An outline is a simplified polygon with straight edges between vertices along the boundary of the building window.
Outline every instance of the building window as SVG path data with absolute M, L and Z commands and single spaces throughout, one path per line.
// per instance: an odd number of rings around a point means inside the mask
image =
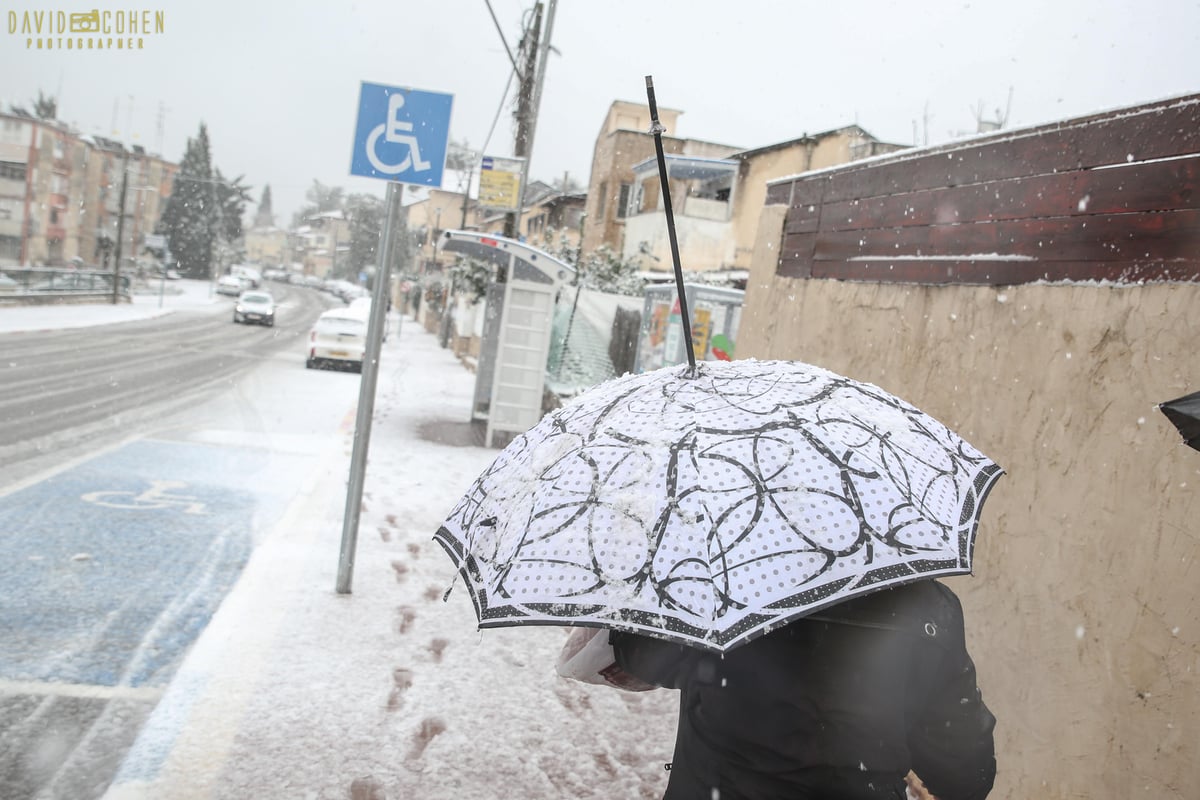
M 17 162 L 0 162 L 0 179 L 17 180 L 24 181 L 26 177 L 26 164 Z
M 607 217 L 607 181 L 599 183 L 599 191 L 597 197 L 597 203 L 598 207 L 596 216 L 599 222 L 604 222 Z
M 623 183 L 620 186 L 617 199 L 616 216 L 619 220 L 629 216 L 629 209 L 631 197 L 633 196 L 633 184 Z
M 0 260 L 12 261 L 15 262 L 19 260 L 21 249 L 21 240 L 19 236 L 10 236 L 0 235 Z

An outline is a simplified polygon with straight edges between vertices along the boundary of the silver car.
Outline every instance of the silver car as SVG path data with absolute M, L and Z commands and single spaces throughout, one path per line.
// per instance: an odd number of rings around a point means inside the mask
M 238 298 L 234 308 L 233 323 L 257 323 L 269 326 L 274 326 L 276 310 L 276 305 L 274 299 L 270 293 L 263 291 L 248 291 L 242 293 Z

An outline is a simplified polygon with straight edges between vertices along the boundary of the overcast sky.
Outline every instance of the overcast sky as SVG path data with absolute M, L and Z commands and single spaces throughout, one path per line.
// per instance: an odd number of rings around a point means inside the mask
M 1020 127 L 1200 91 L 1200 3 L 1195 0 L 958 0 L 823 2 L 791 0 L 559 0 L 530 177 L 550 182 L 566 174 L 586 185 L 595 137 L 613 99 L 645 102 L 644 76 L 653 74 L 659 105 L 684 111 L 676 135 L 750 148 L 856 123 L 886 142 L 934 144 L 974 129 L 976 113 L 1008 115 L 1008 127 Z M 454 94 L 450 136 L 480 148 L 500 111 L 487 153 L 511 155 L 513 90 L 501 106 L 511 66 L 485 0 L 317 2 L 313 0 L 210 0 L 143 6 L 112 0 L 53 3 L 6 3 L 0 41 L 0 104 L 29 103 L 39 90 L 59 97 L 59 116 L 84 131 L 132 141 L 177 162 L 202 120 L 209 128 L 215 164 L 228 176 L 244 175 L 257 201 L 264 184 L 270 184 L 278 221 L 287 224 L 313 180 L 382 195 L 383 182 L 348 176 L 360 81 L 366 81 Z M 25 11 L 89 11 L 94 8 L 164 11 L 165 33 L 145 37 L 144 50 L 107 52 L 28 49 L 20 28 Z M 535 0 L 491 0 L 504 37 L 515 50 L 523 17 Z

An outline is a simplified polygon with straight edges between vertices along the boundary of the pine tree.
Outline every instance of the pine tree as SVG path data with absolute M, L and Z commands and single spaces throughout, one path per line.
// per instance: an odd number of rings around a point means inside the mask
M 243 238 L 243 221 L 246 206 L 250 200 L 249 187 L 242 184 L 243 175 L 229 181 L 218 168 L 214 168 L 214 186 L 217 197 L 217 223 L 216 254 L 219 267 L 223 269 L 227 265 L 244 260 L 245 254 Z
M 57 118 L 57 98 L 45 95 L 39 90 L 37 99 L 34 102 L 34 113 L 39 119 L 48 120 L 53 120 Z
M 265 184 L 258 206 L 254 222 L 254 227 L 261 228 L 270 228 L 275 226 L 270 186 Z
M 235 242 L 243 236 L 243 221 L 247 204 L 250 202 L 250 188 L 242 183 L 244 176 L 239 176 L 231 180 L 225 177 L 218 168 L 214 168 L 214 178 L 220 213 L 219 223 L 221 236 L 228 242 Z
M 185 154 L 175 178 L 171 194 L 158 226 L 158 232 L 167 236 L 169 248 L 179 265 L 180 273 L 189 278 L 212 278 L 214 244 L 218 233 L 218 214 L 219 200 L 212 167 L 209 139 L 206 127 L 202 122 L 196 139 L 189 138 Z

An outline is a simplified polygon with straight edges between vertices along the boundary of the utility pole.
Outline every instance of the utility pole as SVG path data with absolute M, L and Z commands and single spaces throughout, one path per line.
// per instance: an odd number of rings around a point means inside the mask
M 126 197 L 127 193 L 128 173 L 128 158 L 129 150 L 125 149 L 122 161 L 122 177 L 118 205 L 117 228 L 115 251 L 115 257 L 111 303 L 115 305 L 119 303 L 120 273 Z
M 329 273 L 327 277 L 334 279 L 338 278 L 337 265 L 336 259 L 338 246 L 338 231 L 336 221 L 333 224 L 333 247 L 331 256 Z
M 514 145 L 514 157 L 526 159 L 522 166 L 521 181 L 518 191 L 517 211 L 506 214 L 505 236 L 512 239 L 519 239 L 519 224 L 523 209 L 524 194 L 528 173 L 528 158 L 532 148 L 536 110 L 534 106 L 537 59 L 543 7 L 540 1 L 535 7 L 535 15 L 534 20 L 522 41 L 524 63 L 520 76 L 520 85 L 518 94 L 517 133 Z

